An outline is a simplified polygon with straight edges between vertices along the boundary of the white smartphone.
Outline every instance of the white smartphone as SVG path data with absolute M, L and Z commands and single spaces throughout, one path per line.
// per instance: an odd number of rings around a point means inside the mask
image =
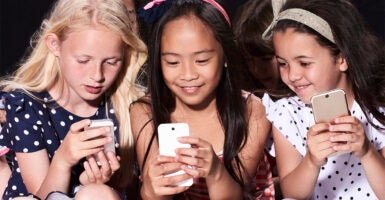
M 112 141 L 104 145 L 104 152 L 111 152 L 116 153 L 115 150 L 115 145 L 114 128 L 114 124 L 112 120 L 110 119 L 100 119 L 96 120 L 91 120 L 91 122 L 87 130 L 96 128 L 105 127 L 107 126 L 110 127 L 110 133 L 109 133 L 112 138 Z
M 189 148 L 192 147 L 188 144 L 183 144 L 179 142 L 178 142 L 177 138 L 183 136 L 189 136 L 189 127 L 187 123 L 163 123 L 165 124 L 160 124 L 158 127 L 158 133 L 159 151 L 160 155 L 171 156 L 176 156 L 175 151 L 176 148 Z M 176 184 L 178 186 L 190 186 L 194 183 L 192 178 L 185 180 Z M 172 176 L 181 174 L 186 173 L 182 170 L 178 171 L 167 175 L 165 176 Z
M 332 90 L 325 92 L 321 93 L 312 97 L 311 100 L 312 107 L 314 119 L 316 123 L 325 122 L 332 122 L 335 118 L 350 115 L 349 111 L 345 92 L 341 89 Z M 329 156 L 329 157 L 346 153 L 350 151 L 344 151 L 342 152 L 337 152 Z

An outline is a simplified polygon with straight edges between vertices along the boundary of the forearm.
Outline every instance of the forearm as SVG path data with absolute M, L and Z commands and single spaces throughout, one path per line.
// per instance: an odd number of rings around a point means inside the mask
M 218 169 L 218 172 L 213 175 L 214 176 L 209 176 L 206 178 L 206 182 L 210 199 L 243 199 L 242 195 L 243 195 L 242 189 L 240 185 L 233 179 L 226 169 L 222 163 Z
M 154 196 L 154 194 L 147 189 L 146 186 L 143 185 L 140 190 L 141 196 L 142 199 L 145 200 L 171 200 L 173 199 L 172 196 Z
M 311 161 L 307 153 L 305 156 L 296 168 L 290 173 L 284 177 L 280 177 L 280 184 L 282 192 L 284 197 L 299 199 L 309 199 L 313 193 L 316 182 L 319 174 L 320 168 L 314 165 Z
M 383 156 L 376 150 L 374 148 L 371 144 L 370 147 L 367 153 L 361 158 L 361 162 L 365 172 L 366 176 L 371 187 L 376 195 L 379 199 L 385 199 L 385 184 L 384 186 L 383 182 L 385 179 L 385 160 Z
M 61 162 L 60 161 L 60 160 L 55 158 L 55 155 L 49 167 L 49 168 L 48 172 L 44 180 L 36 194 L 38 196 L 43 199 L 45 199 L 48 194 L 53 191 L 59 191 L 67 194 L 69 189 L 69 185 L 71 176 L 71 166 L 67 166 Z
M 0 196 L 2 195 L 7 184 L 10 176 L 11 175 L 11 171 L 9 167 L 5 158 L 5 156 L 0 156 L 0 189 Z

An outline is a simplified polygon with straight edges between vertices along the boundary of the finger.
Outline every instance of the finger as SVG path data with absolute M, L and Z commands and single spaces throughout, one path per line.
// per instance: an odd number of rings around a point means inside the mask
M 175 157 L 169 156 L 167 156 L 159 155 L 155 157 L 152 161 L 153 164 L 155 165 L 159 165 L 163 163 L 175 162 Z
M 99 170 L 100 168 L 102 175 L 106 177 L 110 177 L 112 174 L 112 170 L 110 164 L 105 155 L 104 151 L 101 151 L 96 154 L 96 155 L 98 159 L 98 165 L 100 166 Z
M 169 174 L 168 174 L 164 176 L 160 179 L 161 183 L 165 186 L 172 187 L 178 186 L 178 182 L 179 183 L 188 179 L 193 178 L 194 177 L 188 174 L 183 170 L 182 171 L 180 167 L 179 170 L 176 172 Z
M 312 136 L 319 135 L 317 134 L 323 133 L 329 130 L 329 126 L 331 126 L 327 123 L 320 123 L 316 124 L 310 127 L 310 128 L 308 132 L 308 136 Z
M 101 174 L 99 166 L 100 166 L 94 157 L 95 156 L 89 156 L 87 159 L 89 163 L 91 169 L 96 180 L 101 178 L 102 176 L 102 174 Z
M 189 187 L 183 186 L 176 186 L 172 187 L 162 187 L 158 189 L 157 188 L 157 193 L 161 194 L 162 195 L 172 195 L 181 193 L 187 190 L 188 188 L 189 190 Z
M 99 138 L 95 138 L 90 140 L 82 141 L 82 148 L 85 149 L 90 149 L 99 148 L 104 149 L 104 145 L 112 141 L 112 138 L 110 137 L 101 137 Z
M 120 167 L 120 161 L 119 163 L 120 157 L 116 156 L 113 152 L 107 152 L 107 158 L 113 172 L 117 171 Z
M 154 169 L 159 171 L 155 174 L 161 175 L 165 175 L 173 173 L 179 171 L 181 168 L 182 164 L 178 162 L 174 162 L 172 163 L 166 163 L 159 165 L 159 167 L 155 169 L 154 167 Z
M 201 169 L 191 165 L 182 165 L 181 168 L 182 169 L 187 173 L 185 174 L 188 174 L 193 177 L 195 178 L 202 177 L 206 177 L 206 175 L 202 172 L 200 172 Z
M 352 116 L 341 116 L 343 117 L 339 117 L 334 120 L 334 123 L 338 124 L 345 123 L 357 123 L 358 121 L 358 119 L 356 117 Z
M 85 171 L 87 175 L 88 181 L 91 183 L 95 183 L 96 181 L 96 179 L 93 173 L 89 163 L 88 161 L 85 161 L 83 164 Z
M 73 133 L 79 133 L 81 131 L 90 124 L 91 120 L 89 119 L 85 119 L 78 122 L 74 123 L 70 126 L 70 132 Z
M 106 137 L 111 135 L 109 135 L 110 127 L 96 127 L 98 128 L 85 129 L 81 135 L 80 136 L 81 141 L 85 141 L 92 140 L 98 138 L 106 138 Z
M 177 138 L 179 142 L 186 144 L 194 145 L 198 147 L 208 147 L 212 145 L 208 142 L 198 137 L 188 136 L 182 136 L 184 137 L 179 137 Z

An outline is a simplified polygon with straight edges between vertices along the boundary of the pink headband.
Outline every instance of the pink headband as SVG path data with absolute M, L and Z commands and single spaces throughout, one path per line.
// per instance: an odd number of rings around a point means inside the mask
M 228 15 L 222 6 L 215 1 L 213 0 L 201 0 L 208 3 L 212 5 L 220 11 L 225 18 L 230 27 L 231 26 L 231 22 L 229 17 Z M 144 6 L 144 10 L 147 10 L 151 8 L 155 5 L 158 5 L 167 0 L 153 0 Z

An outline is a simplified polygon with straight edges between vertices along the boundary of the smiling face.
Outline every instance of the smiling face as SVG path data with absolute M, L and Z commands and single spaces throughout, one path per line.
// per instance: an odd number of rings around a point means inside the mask
M 55 35 L 50 35 L 48 41 L 51 50 L 58 58 L 63 76 L 66 84 L 69 90 L 67 96 L 76 101 L 86 101 L 90 102 L 95 101 L 99 101 L 103 93 L 107 91 L 109 87 L 113 84 L 122 66 L 123 60 L 123 44 L 120 36 L 101 25 L 92 25 L 83 29 L 75 30 L 69 33 L 61 43 Z
M 167 86 L 176 97 L 176 104 L 180 103 L 192 106 L 198 106 L 207 104 L 215 100 L 216 93 L 216 89 L 221 78 L 223 67 L 223 51 L 221 46 L 214 36 L 210 28 L 204 24 L 197 18 L 193 16 L 185 16 L 172 21 L 165 25 L 161 41 L 161 63 L 164 80 Z
M 345 73 L 348 67 L 345 60 L 341 57 L 337 57 L 332 56 L 328 48 L 322 46 L 316 41 L 315 37 L 309 34 L 296 32 L 293 28 L 287 28 L 284 32 L 280 31 L 274 33 L 273 41 L 281 77 L 282 81 L 293 91 L 300 97 L 303 102 L 309 103 L 312 96 L 328 90 L 339 88 L 345 89 L 345 91 L 349 91 L 349 86 L 347 82 L 347 74 Z

